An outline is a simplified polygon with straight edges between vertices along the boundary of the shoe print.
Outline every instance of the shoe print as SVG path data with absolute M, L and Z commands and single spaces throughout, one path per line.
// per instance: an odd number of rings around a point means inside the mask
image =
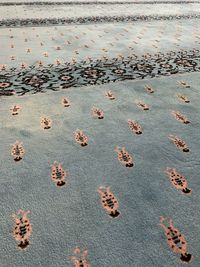
M 173 224 L 172 220 L 167 218 L 161 217 L 160 220 L 160 224 L 159 224 L 163 229 L 165 233 L 166 237 L 167 244 L 168 244 L 172 251 L 176 253 L 176 254 L 180 254 L 180 258 L 181 262 L 186 263 L 190 263 L 192 260 L 192 255 L 188 253 L 187 248 L 187 242 L 185 238 L 180 232 L 180 231 L 173 226 Z
M 90 265 L 87 260 L 88 251 L 86 250 L 80 251 L 82 250 L 78 247 L 77 247 L 74 249 L 74 253 L 75 255 L 71 257 L 71 261 L 73 262 L 74 266 L 75 267 L 90 267 Z
M 19 210 L 17 214 L 12 216 L 15 220 L 15 223 L 13 233 L 15 239 L 18 243 L 18 247 L 22 249 L 25 249 L 29 244 L 29 239 L 32 233 L 32 227 L 28 218 L 27 215 L 30 212 L 28 211 Z
M 66 107 L 70 107 L 71 105 L 71 104 L 67 97 L 62 98 L 62 102 L 61 100 L 63 106 Z
M 128 125 L 131 131 L 136 134 L 139 135 L 141 135 L 143 132 L 142 128 L 139 123 L 138 123 L 134 121 L 129 119 L 128 121 Z
M 115 152 L 117 152 L 118 156 L 118 159 L 120 163 L 127 167 L 133 167 L 134 165 L 132 156 L 125 150 L 125 147 L 119 148 L 120 147 L 116 147 Z
M 142 101 L 136 101 L 136 104 L 137 106 L 145 111 L 149 110 L 149 106 Z
M 165 174 L 168 175 L 169 178 L 172 184 L 176 189 L 180 190 L 185 194 L 189 194 L 193 191 L 189 188 L 188 187 L 188 183 L 185 177 L 177 172 L 175 168 L 168 168 L 165 170 Z
M 115 218 L 119 216 L 120 214 L 119 210 L 118 212 L 119 205 L 118 201 L 111 191 L 110 192 L 110 187 L 105 188 L 101 187 L 99 187 L 98 191 L 100 195 L 101 199 L 101 202 L 102 206 L 112 218 Z
M 105 94 L 106 97 L 110 100 L 114 100 L 115 98 L 114 93 L 113 95 L 112 91 L 107 91 Z
M 56 160 L 52 166 L 51 171 L 51 177 L 54 182 L 55 182 L 58 187 L 60 187 L 64 185 L 65 185 L 65 181 L 66 173 L 61 164 L 62 163 L 57 163 Z
M 185 95 L 177 94 L 178 99 L 182 102 L 185 103 L 190 103 L 190 101 Z
M 172 140 L 172 141 L 176 146 L 178 148 L 184 152 L 188 152 L 190 151 L 187 145 L 183 140 L 178 137 L 173 135 L 169 135 L 169 139 Z
M 21 110 L 21 107 L 17 105 L 15 105 L 10 109 L 13 116 L 18 115 Z
M 190 88 L 190 85 L 185 81 L 178 81 L 178 84 L 185 88 Z
M 191 122 L 187 119 L 188 118 L 181 113 L 182 112 L 176 111 L 172 111 L 172 115 L 174 116 L 176 120 L 180 122 L 185 124 L 189 124 Z
M 94 118 L 103 119 L 104 118 L 104 114 L 103 110 L 99 109 L 100 108 L 93 107 L 92 109 L 92 113 Z
M 145 85 L 144 88 L 146 92 L 151 94 L 154 93 L 154 89 L 149 85 Z
M 74 132 L 74 137 L 77 143 L 79 143 L 82 147 L 83 145 L 83 147 L 88 145 L 88 137 L 84 134 L 82 130 L 77 129 L 75 133 Z
M 13 157 L 15 161 L 20 161 L 23 157 L 25 153 L 25 151 L 22 145 L 23 144 L 18 141 L 16 141 L 14 145 L 13 143 L 11 150 L 11 154 Z
M 42 117 L 41 120 L 41 125 L 43 129 L 50 129 L 52 126 L 52 120 L 46 117 Z

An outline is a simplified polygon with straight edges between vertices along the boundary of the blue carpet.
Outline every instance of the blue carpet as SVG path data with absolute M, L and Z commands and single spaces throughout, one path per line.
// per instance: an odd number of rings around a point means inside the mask
M 3 266 L 70 266 L 70 257 L 73 253 L 73 248 L 77 246 L 88 250 L 88 261 L 94 266 L 179 266 L 179 256 L 171 252 L 166 243 L 166 237 L 159 224 L 160 215 L 172 219 L 174 224 L 187 239 L 189 252 L 195 257 L 191 266 L 198 266 L 199 258 L 199 193 L 198 171 L 199 167 L 199 144 L 198 140 L 200 126 L 199 115 L 199 74 L 189 74 L 161 79 L 123 82 L 107 85 L 71 89 L 67 91 L 53 92 L 32 96 L 1 98 L 1 147 L 0 162 L 2 162 L 1 174 L 1 258 Z M 32 234 L 30 238 L 30 244 L 24 252 L 20 252 L 11 232 L 16 221 L 10 216 L 20 209 L 30 211 L 29 218 L 32 225 Z M 98 191 L 99 187 L 109 188 L 119 202 L 119 216 L 113 219 L 103 207 Z M 173 185 L 165 172 L 167 168 L 173 168 L 186 177 L 191 193 L 187 195 Z M 59 162 L 67 172 L 64 186 L 58 187 L 51 177 L 51 167 L 55 161 Z M 119 161 L 115 147 L 125 147 L 134 160 L 134 166 L 129 168 Z M 11 154 L 11 149 L 16 140 L 23 143 L 25 154 L 21 161 L 15 162 Z M 183 152 L 168 138 L 170 134 L 180 137 L 189 146 L 190 152 Z M 88 145 L 83 147 L 75 141 L 74 132 L 79 128 L 88 136 Z M 128 119 L 138 122 L 142 128 L 142 134 L 138 135 L 128 127 Z M 44 130 L 40 124 L 40 119 L 44 114 L 53 121 L 51 128 Z M 186 124 L 176 120 L 171 111 L 179 111 L 187 117 L 190 123 Z M 104 111 L 104 118 L 100 120 L 92 116 L 91 110 L 94 105 Z M 141 100 L 149 105 L 149 110 L 145 111 L 136 105 L 135 100 Z M 21 109 L 18 115 L 12 116 L 12 105 L 19 105 Z M 186 95 L 191 103 L 185 103 L 178 99 L 177 94 Z M 66 96 L 70 102 L 70 107 L 64 107 L 60 101 Z M 180 80 L 187 81 L 191 88 L 184 88 L 176 82 Z M 109 89 L 116 98 L 112 101 L 104 95 Z M 153 87 L 154 93 L 149 93 L 144 90 L 146 83 Z
M 101 18 L 101 22 L 94 17 L 89 23 L 79 17 L 81 24 L 71 25 L 69 21 L 62 22 L 66 25 L 61 27 L 59 19 L 56 24 L 59 29 L 52 33 L 53 27 L 42 27 L 43 21 L 34 15 L 26 18 L 31 11 L 40 8 L 44 18 L 53 19 L 44 15 L 45 7 L 54 10 L 59 7 L 58 17 L 62 19 L 64 8 L 70 6 L 72 14 L 66 15 L 66 19 L 75 19 L 76 8 L 98 7 L 97 3 L 87 3 L 87 5 L 64 3 L 58 4 L 29 4 L 16 1 L 15 5 L 0 4 L 0 10 L 12 9 L 0 23 L 3 43 L 1 51 L 0 92 L 0 161 L 1 165 L 0 188 L 0 267 L 60 267 L 64 266 L 87 267 L 166 267 L 181 266 L 186 263 L 193 267 L 200 267 L 200 210 L 199 156 L 200 110 L 199 86 L 200 82 L 199 69 L 200 63 L 198 33 L 198 16 L 194 19 L 194 8 L 200 4 L 187 3 L 159 3 L 123 4 L 132 6 L 150 5 L 152 9 L 149 13 L 156 10 L 154 4 L 162 7 L 154 18 L 149 22 L 143 17 L 137 18 L 137 27 L 130 37 L 132 18 L 122 14 L 118 3 L 102 4 L 109 14 L 111 8 L 128 20 L 118 23 L 115 16 Z M 106 34 L 106 48 L 109 42 L 116 46 L 107 53 L 105 49 L 102 53 L 104 37 L 100 37 L 99 41 L 88 50 L 82 47 L 83 42 L 75 38 L 84 32 L 87 27 L 84 45 L 88 45 L 93 35 Z M 27 13 L 23 13 L 21 19 L 17 15 L 15 22 L 7 16 L 13 16 L 13 8 L 27 9 Z M 181 16 L 187 16 L 191 12 L 192 16 L 178 19 L 170 9 L 174 6 L 181 12 Z M 55 35 L 62 48 L 60 58 L 50 32 Z M 69 50 L 63 47 L 62 31 L 70 45 Z M 137 42 L 128 49 L 129 40 L 135 41 L 135 32 L 139 37 Z M 46 38 L 45 49 L 37 47 L 42 38 Z M 19 31 L 30 32 L 26 42 Z M 130 33 L 114 41 L 115 37 L 119 36 L 127 29 Z M 39 40 L 32 36 L 33 30 L 41 36 Z M 173 34 L 173 22 L 176 26 L 176 38 Z M 182 40 L 176 40 L 179 29 Z M 32 29 L 37 21 L 41 27 Z M 29 57 L 28 47 L 34 52 Z M 160 45 L 156 45 L 156 36 L 160 41 Z M 13 28 L 7 28 L 11 20 Z M 47 55 L 41 59 L 41 55 L 46 51 Z M 138 16 L 139 7 L 133 14 Z M 94 11 L 102 15 L 98 8 Z M 78 53 L 69 54 L 77 49 Z M 151 33 L 155 36 L 150 40 Z M 71 33 L 66 31 L 71 27 Z M 188 35 L 191 29 L 192 37 Z M 9 46 L 5 46 L 9 39 Z M 10 55 L 12 49 L 16 50 Z M 146 37 L 141 37 L 147 32 Z

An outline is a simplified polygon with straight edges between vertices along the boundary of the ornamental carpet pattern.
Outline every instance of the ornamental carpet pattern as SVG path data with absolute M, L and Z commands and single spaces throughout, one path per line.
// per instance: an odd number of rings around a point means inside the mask
M 151 1 L 93 1 L 55 0 L 31 1 L 9 0 L 0 3 L 0 30 L 1 34 L 0 47 L 0 162 L 1 166 L 0 187 L 1 202 L 0 209 L 0 266 L 5 267 L 74 267 L 178 267 L 187 264 L 193 267 L 200 267 L 200 185 L 199 178 L 200 156 L 200 104 L 199 88 L 200 82 L 200 1 Z

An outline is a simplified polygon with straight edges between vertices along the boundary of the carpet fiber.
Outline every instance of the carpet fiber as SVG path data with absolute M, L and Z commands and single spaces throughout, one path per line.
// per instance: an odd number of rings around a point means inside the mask
M 0 159 L 1 165 L 0 188 L 1 201 L 0 210 L 0 267 L 60 267 L 64 266 L 87 267 L 164 267 L 181 266 L 185 263 L 195 267 L 199 267 L 200 259 L 200 209 L 199 156 L 200 108 L 199 86 L 200 82 L 199 21 L 200 14 L 198 10 L 200 3 L 192 1 L 142 1 L 132 2 L 124 1 L 112 2 L 36 1 L 24 2 L 15 0 L 0 4 L 0 30 L 1 34 L 0 55 L 0 126 Z

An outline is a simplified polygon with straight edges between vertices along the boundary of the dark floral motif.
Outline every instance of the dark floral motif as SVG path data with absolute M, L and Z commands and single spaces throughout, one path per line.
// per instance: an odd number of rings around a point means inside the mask
M 0 89 L 4 89 L 10 87 L 12 84 L 13 83 L 7 82 L 0 82 Z
M 72 82 L 70 81 L 74 80 L 74 77 L 68 74 L 64 75 L 61 75 L 60 78 L 59 76 L 60 80 L 67 82 Z
M 115 23 L 122 22 L 143 21 L 155 21 L 168 20 L 173 21 L 171 20 L 192 19 L 198 19 L 200 18 L 200 14 L 196 13 L 193 14 L 187 14 L 179 15 L 181 14 L 169 15 L 140 15 L 118 16 L 96 16 L 72 18 L 36 18 L 24 19 L 8 19 L 0 20 L 0 27 L 10 27 L 31 26 L 48 25 L 46 26 L 53 25 L 61 25 L 72 24 L 99 23 Z
M 48 81 L 48 76 L 43 74 L 40 74 L 36 75 L 30 75 L 26 76 L 22 79 L 23 83 L 26 83 L 24 84 L 29 85 L 35 87 L 39 87 L 41 86 Z
M 138 4 L 185 4 L 198 3 L 198 1 L 184 1 L 180 0 L 174 1 L 147 1 L 149 0 L 145 1 L 103 1 L 99 2 L 95 1 L 84 1 L 86 2 L 80 1 L 73 2 L 71 1 L 52 2 L 48 1 L 42 2 L 44 1 L 22 2 L 4 2 L 0 3 L 0 6 L 7 6 L 14 5 L 18 6 L 22 5 L 26 5 L 30 6 L 39 5 L 55 6 L 60 5 L 97 5 L 95 4 L 102 5 L 115 5 Z
M 100 78 L 105 75 L 105 72 L 99 69 L 91 67 L 86 67 L 82 72 L 81 70 L 81 75 L 84 77 L 88 79 L 93 79 L 97 80 L 96 79 Z
M 31 66 L 25 70 L 17 71 L 16 69 L 15 77 L 13 85 L 19 95 L 22 95 L 27 93 L 30 92 L 34 94 L 39 92 L 43 92 L 47 89 L 54 90 L 58 90 L 57 86 L 56 85 L 57 77 L 56 79 L 55 74 L 52 70 L 53 65 L 49 65 L 48 67 L 38 66 Z
M 163 65 L 161 62 L 160 66 L 165 69 L 173 69 L 173 66 L 172 65 L 167 63 L 163 63 Z
M 60 88 L 62 89 L 66 89 L 72 86 L 76 83 L 74 78 L 71 74 L 67 73 L 64 73 L 59 76 L 59 80 L 63 82 L 60 84 Z
M 197 66 L 197 63 L 192 60 L 190 60 L 186 58 L 183 58 L 175 60 L 175 63 L 180 66 L 187 67 L 193 67 Z
M 13 90 L 0 90 L 0 96 L 10 96 L 15 94 L 15 91 Z
M 28 93 L 33 93 L 44 92 L 48 90 L 56 90 L 88 85 L 103 84 L 120 81 L 138 79 L 151 78 L 163 76 L 167 76 L 179 73 L 194 72 L 200 71 L 200 50 L 188 50 L 176 52 L 172 51 L 165 54 L 150 55 L 144 59 L 144 56 L 139 59 L 133 55 L 126 58 L 113 58 L 109 59 L 107 58 L 95 60 L 91 59 L 89 63 L 85 61 L 70 63 L 67 62 L 59 65 L 37 66 L 30 66 L 23 70 L 14 68 L 0 71 L 0 95 L 10 95 L 16 92 L 16 94 L 21 95 Z M 8 87 L 9 91 L 5 92 Z
M 58 74 L 58 79 L 60 83 L 60 88 L 62 89 L 66 89 L 75 85 L 76 85 L 77 82 L 73 74 L 74 73 L 76 72 L 77 68 L 78 67 L 74 64 L 67 63 L 63 65 L 59 65 L 55 70 Z
M 146 63 L 140 62 L 142 63 L 137 63 L 134 67 L 133 65 L 133 70 L 143 71 L 147 73 L 153 72 L 152 71 L 154 67 L 153 66 L 153 65 Z
M 2 75 L 0 75 L 0 96 L 4 95 L 7 96 L 12 95 L 16 92 L 10 88 L 12 86 L 12 82 L 9 81 L 9 78 L 5 77 Z
M 118 75 L 122 75 L 127 71 L 125 69 L 117 68 L 113 70 L 112 71 L 112 72 Z

